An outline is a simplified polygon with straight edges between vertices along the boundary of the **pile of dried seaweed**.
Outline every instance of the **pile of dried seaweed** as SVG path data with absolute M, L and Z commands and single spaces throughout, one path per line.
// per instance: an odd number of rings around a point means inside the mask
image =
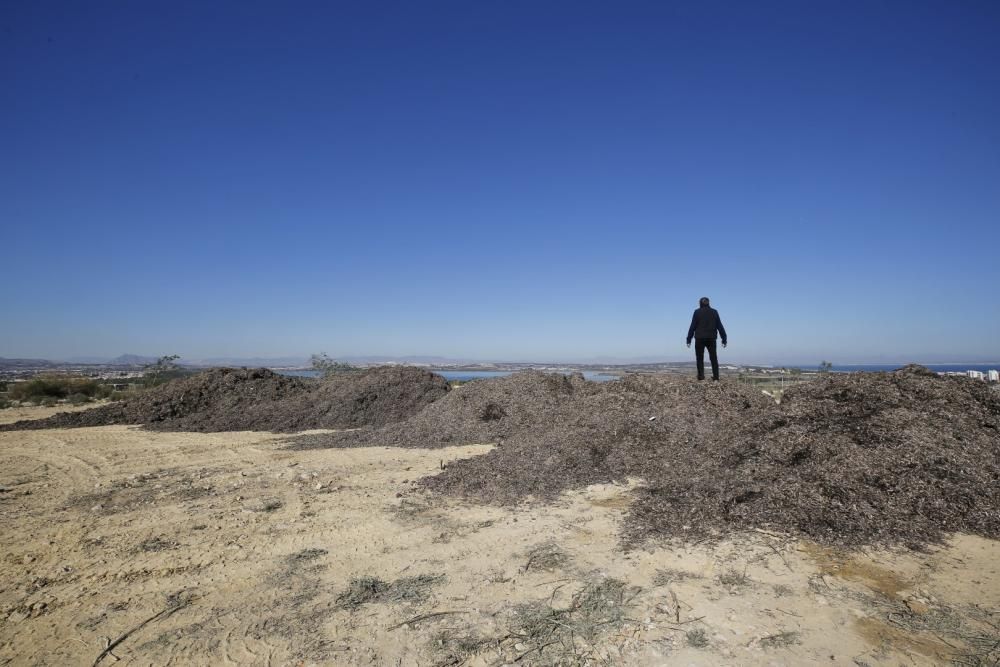
M 511 503 L 526 497 L 551 498 L 567 489 L 632 477 L 657 478 L 680 454 L 698 460 L 721 440 L 737 437 L 742 424 L 755 422 L 774 408 L 774 401 L 759 392 L 734 383 L 699 383 L 689 378 L 670 375 L 631 375 L 615 382 L 595 383 L 576 393 L 573 399 L 551 407 L 530 429 L 520 429 L 500 446 L 483 456 L 453 462 L 445 472 L 422 481 L 429 488 L 492 502 Z
M 436 401 L 447 396 L 451 385 L 441 376 L 421 368 L 402 366 L 381 366 L 354 372 L 339 373 L 308 384 L 310 391 L 300 395 L 288 397 L 262 408 L 255 429 L 279 432 L 289 432 L 320 428 L 358 428 L 364 426 L 384 426 L 412 417 Z M 234 428 L 217 428 L 229 419 L 237 419 L 237 415 L 223 411 L 221 419 L 209 420 L 205 428 L 172 430 L 239 430 Z
M 670 375 L 630 375 L 614 382 L 593 383 L 570 400 L 553 407 L 530 429 L 522 429 L 486 455 L 451 463 L 444 473 L 421 481 L 427 487 L 453 494 L 501 503 L 513 503 L 528 496 L 551 499 L 566 489 L 630 478 L 657 479 L 681 457 L 696 461 L 710 454 L 710 443 L 721 437 L 742 441 L 747 424 L 755 423 L 774 410 L 774 401 L 755 390 L 733 383 L 699 383 L 689 378 Z
M 430 448 L 473 443 L 499 443 L 521 432 L 534 430 L 545 425 L 558 408 L 597 390 L 598 383 L 586 382 L 580 374 L 569 376 L 531 371 L 524 371 L 504 377 L 475 380 L 460 387 L 407 420 L 384 427 L 332 434 L 305 435 L 295 438 L 290 446 L 294 449 L 307 449 L 337 447 L 390 446 L 397 447 Z
M 751 527 L 776 529 L 835 544 L 923 544 L 940 540 L 948 530 L 1000 537 L 1000 395 L 981 382 L 965 378 L 941 377 L 916 366 L 889 373 L 832 374 L 787 392 L 781 406 L 734 383 L 698 383 L 685 378 L 638 376 L 575 391 L 572 399 L 553 406 L 533 428 L 520 430 L 487 455 L 453 463 L 445 472 L 421 481 L 427 488 L 491 502 L 512 503 L 528 497 L 551 498 L 563 490 L 635 476 L 646 482 L 626 521 L 625 538 L 633 542 L 653 536 L 704 537 Z
M 348 432 L 299 436 L 291 441 L 291 448 L 376 446 L 435 447 L 476 443 L 498 443 L 489 454 L 456 462 L 443 472 L 420 482 L 429 489 L 489 502 L 516 503 L 526 498 L 549 499 L 566 490 L 601 482 L 639 478 L 644 482 L 625 525 L 625 539 L 635 542 L 652 536 L 708 537 L 734 529 L 772 528 L 835 544 L 923 544 L 939 540 L 946 531 L 963 531 L 1000 538 L 1000 393 L 979 380 L 941 376 L 912 365 L 891 373 L 830 374 L 787 391 L 780 406 L 756 390 L 731 382 L 711 383 L 674 375 L 633 375 L 608 383 L 589 382 L 578 376 L 524 372 L 502 378 L 474 381 L 452 392 L 442 377 L 416 368 L 378 368 L 315 382 L 280 376 L 265 370 L 218 369 L 150 391 L 123 403 L 7 426 L 3 430 L 129 423 L 159 430 L 217 431 L 250 429 L 286 432 L 311 428 L 362 427 Z
M 60 413 L 46 419 L 20 422 L 0 427 L 0 431 L 48 428 L 66 428 L 120 424 L 140 424 L 152 430 L 210 432 L 248 430 L 287 432 L 320 428 L 348 428 L 366 425 L 382 425 L 408 418 L 448 393 L 450 387 L 442 377 L 426 370 L 410 367 L 378 367 L 361 371 L 339 374 L 323 380 L 309 380 L 281 375 L 266 369 L 213 369 L 148 390 L 126 400 L 79 412 Z
M 750 426 L 739 439 L 716 442 L 702 457 L 676 456 L 671 466 L 659 469 L 633 508 L 627 531 L 633 540 L 650 535 L 695 535 L 733 528 L 768 527 L 805 535 L 830 544 L 907 544 L 913 547 L 940 540 L 945 532 L 958 531 L 1000 537 L 1000 394 L 981 381 L 955 377 L 940 377 L 920 367 L 911 366 L 891 373 L 833 374 L 786 392 L 778 411 Z

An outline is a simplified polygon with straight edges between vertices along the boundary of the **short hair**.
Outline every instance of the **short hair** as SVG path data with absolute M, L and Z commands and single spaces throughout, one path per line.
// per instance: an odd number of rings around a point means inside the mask
M 709 298 L 707 297 L 701 297 L 699 301 L 699 305 L 702 306 L 708 306 L 710 302 Z

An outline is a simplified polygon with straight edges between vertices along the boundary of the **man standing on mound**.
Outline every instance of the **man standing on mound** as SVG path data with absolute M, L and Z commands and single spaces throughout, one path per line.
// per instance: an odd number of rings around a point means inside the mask
M 700 307 L 694 312 L 687 336 L 686 343 L 688 348 L 690 348 L 692 336 L 695 340 L 698 381 L 705 380 L 704 365 L 704 351 L 708 349 L 712 368 L 713 380 L 719 381 L 719 368 L 716 345 L 717 334 L 721 335 L 722 345 L 725 349 L 727 345 L 727 335 L 718 312 L 709 305 L 709 297 L 702 297 L 699 302 Z

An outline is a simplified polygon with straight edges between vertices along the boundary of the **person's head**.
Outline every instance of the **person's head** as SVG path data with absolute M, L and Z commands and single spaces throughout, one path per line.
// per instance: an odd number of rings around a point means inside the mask
M 710 302 L 709 298 L 707 297 L 703 297 L 699 299 L 699 304 L 702 308 L 703 307 L 709 306 Z

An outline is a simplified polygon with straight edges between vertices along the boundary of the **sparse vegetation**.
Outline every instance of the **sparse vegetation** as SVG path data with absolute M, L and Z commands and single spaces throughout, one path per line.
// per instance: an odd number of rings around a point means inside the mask
M 502 569 L 495 568 L 490 570 L 487 577 L 487 581 L 491 583 L 507 583 L 511 581 L 511 578 L 506 576 L 506 575 Z
M 436 656 L 435 665 L 452 665 L 461 664 L 491 640 L 475 634 L 456 634 L 450 630 L 444 630 L 434 635 L 431 640 L 432 651 Z
M 152 387 L 161 385 L 176 379 L 192 375 L 193 371 L 184 368 L 175 362 L 181 357 L 175 354 L 162 356 L 154 363 L 144 367 L 142 383 L 145 387 Z
M 5 381 L 0 383 L 0 408 L 6 408 L 18 404 L 30 404 L 50 407 L 62 403 L 80 405 L 103 399 L 114 401 L 124 400 L 144 388 L 161 385 L 177 378 L 189 376 L 192 372 L 176 364 L 177 355 L 168 355 L 160 358 L 157 362 L 146 367 L 142 379 L 125 380 L 121 379 L 101 379 L 54 373 L 42 374 L 25 381 Z M 130 391 L 121 391 L 120 386 L 127 381 Z
M 614 577 L 588 583 L 574 595 L 569 606 L 565 608 L 556 608 L 543 601 L 519 605 L 513 609 L 509 625 L 509 636 L 528 647 L 514 658 L 515 662 L 530 655 L 534 658 L 527 664 L 578 664 L 603 663 L 603 657 L 594 653 L 598 637 L 616 631 L 628 620 L 627 612 L 639 589 L 627 585 Z
M 677 569 L 669 568 L 657 569 L 653 579 L 654 586 L 662 586 L 692 578 L 701 578 L 697 574 Z
M 561 567 L 568 562 L 569 558 L 567 554 L 555 543 L 546 543 L 535 547 L 529 551 L 527 560 L 522 569 L 525 573 L 530 570 L 553 570 Z
M 94 379 L 62 375 L 44 375 L 24 382 L 15 382 L 8 385 L 7 400 L 40 405 L 53 405 L 63 400 L 78 404 L 109 397 L 113 390 L 112 386 Z
M 734 569 L 730 569 L 719 575 L 718 580 L 721 584 L 731 587 L 740 587 L 748 585 L 750 581 L 745 572 L 741 572 Z
M 800 633 L 795 631 L 787 631 L 764 637 L 760 640 L 760 645 L 765 648 L 773 648 L 786 647 L 792 645 L 801 643 L 800 637 Z
M 695 648 L 706 648 L 709 644 L 709 639 L 705 630 L 703 629 L 694 629 L 686 633 L 686 640 L 689 645 Z
M 430 588 L 444 580 L 444 575 L 420 575 L 412 577 L 404 577 L 390 583 L 372 575 L 352 579 L 347 589 L 340 594 L 337 599 L 338 606 L 343 609 L 354 609 L 364 604 L 386 602 L 418 602 L 426 599 Z

